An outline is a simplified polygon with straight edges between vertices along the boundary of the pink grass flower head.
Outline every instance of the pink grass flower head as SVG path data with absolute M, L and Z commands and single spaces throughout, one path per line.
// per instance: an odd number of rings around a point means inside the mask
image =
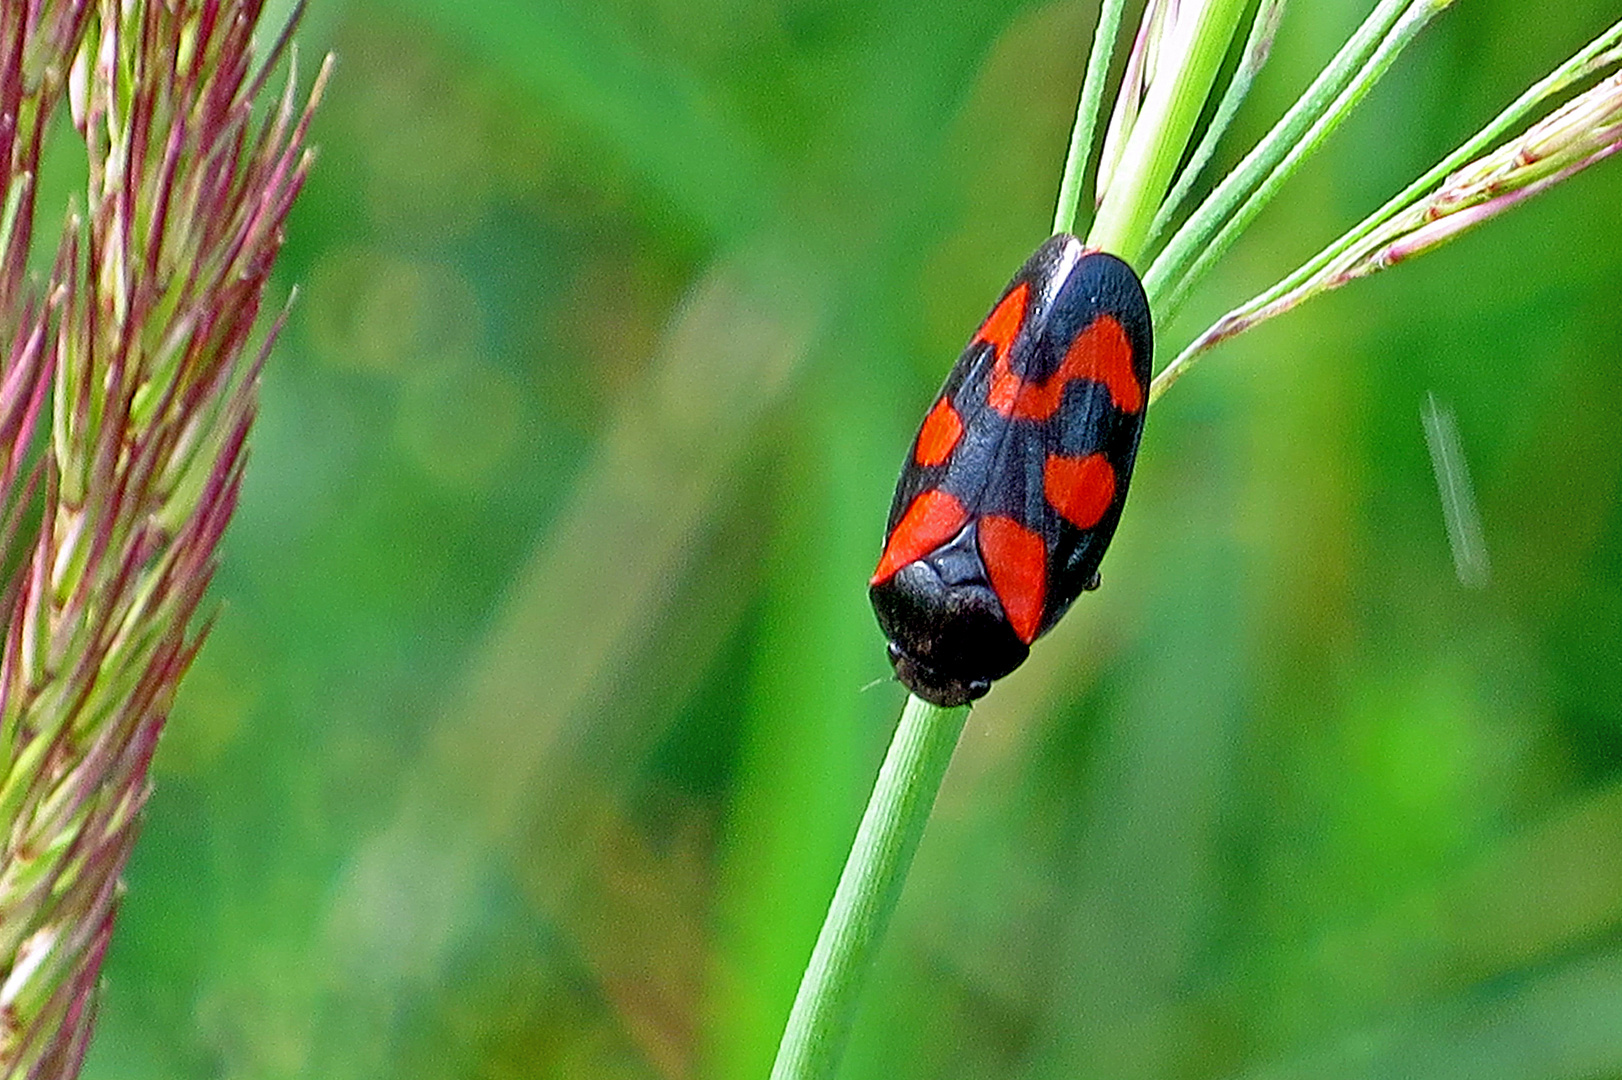
M 258 0 L 18 0 L 0 13 L 0 206 L 0 317 L 8 350 L 0 377 L 0 541 L 4 541 L 6 637 L 0 672 L 0 1071 L 9 1076 L 76 1076 L 91 1029 L 99 968 L 116 912 L 119 883 L 148 787 L 148 767 L 175 692 L 207 629 L 197 618 L 219 543 L 238 499 L 260 370 L 280 319 L 261 335 L 254 332 L 285 220 L 310 165 L 305 132 L 331 65 L 324 63 L 301 107 L 292 62 L 282 98 L 256 118 L 254 105 L 289 41 L 285 31 L 262 64 L 255 66 L 251 38 L 263 6 Z M 26 270 L 37 210 L 33 182 L 50 119 L 65 102 L 87 152 L 88 181 L 83 214 L 70 213 L 49 278 L 32 280 Z

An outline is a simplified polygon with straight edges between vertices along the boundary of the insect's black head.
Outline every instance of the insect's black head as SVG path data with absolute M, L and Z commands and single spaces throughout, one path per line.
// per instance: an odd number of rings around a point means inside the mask
M 1026 659 L 1029 650 L 1012 629 L 992 588 L 977 575 L 957 573 L 952 544 L 899 570 L 891 577 L 869 589 L 879 623 L 889 641 L 889 655 L 898 679 L 919 697 L 934 704 L 948 707 L 964 704 L 985 695 L 992 681 L 1005 676 Z M 973 528 L 966 530 L 971 545 Z
M 938 706 L 951 707 L 967 704 L 985 695 L 990 689 L 991 679 L 973 679 L 966 681 L 946 677 L 909 656 L 892 642 L 888 647 L 888 654 L 898 680 L 917 696 Z

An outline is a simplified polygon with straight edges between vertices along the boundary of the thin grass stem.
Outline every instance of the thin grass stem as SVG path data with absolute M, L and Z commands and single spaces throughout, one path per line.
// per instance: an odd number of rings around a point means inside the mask
M 866 972 L 881 943 L 969 710 L 965 707 L 944 709 L 909 695 L 798 990 L 771 1073 L 772 1080 L 824 1080 L 836 1071 Z
M 1288 0 L 1261 0 L 1254 15 L 1238 64 L 1213 117 L 1151 224 L 1149 242 L 1153 243 L 1170 223 L 1196 183 L 1268 58 Z
M 1244 0 L 1211 0 L 1195 11 L 1184 13 L 1165 42 L 1141 110 L 1128 137 L 1119 162 L 1110 175 L 1089 233 L 1088 243 L 1135 263 L 1141 255 L 1154 217 L 1170 185 L 1175 170 L 1208 98 L 1245 6 Z
M 1413 0 L 1382 0 L 1286 113 L 1186 220 L 1144 274 L 1145 286 L 1152 300 L 1166 292 L 1168 283 L 1187 280 L 1189 266 L 1244 200 L 1283 159 L 1351 81 Z M 1156 304 L 1157 316 L 1163 317 L 1161 305 Z
M 772 1080 L 827 1080 L 837 1070 L 867 972 L 882 940 L 969 710 L 935 707 L 914 696 L 908 699 L 798 989 L 771 1073 Z M 1089 233 L 1089 243 L 1135 262 L 1165 210 L 1167 192 L 1232 41 L 1247 0 L 1209 0 L 1165 24 L 1154 38 L 1154 70 L 1130 123 L 1121 122 L 1119 158 L 1099 185 L 1099 207 Z M 1177 246 L 1202 229 L 1215 233 L 1235 207 L 1250 217 L 1272 190 L 1359 100 L 1413 31 L 1450 0 L 1383 0 L 1372 20 L 1336 59 L 1343 69 L 1319 78 L 1280 124 L 1173 238 Z M 1123 2 L 1106 0 L 1096 33 L 1066 160 L 1054 222 L 1056 231 L 1073 231 Z M 1240 64 L 1250 64 L 1227 90 L 1235 105 L 1258 66 L 1284 0 L 1263 0 Z M 1181 282 L 1203 267 L 1197 262 Z M 1182 269 L 1176 258 L 1163 266 Z
M 1622 21 L 1617 22 L 1513 101 L 1482 128 L 1390 200 L 1270 288 L 1221 317 L 1191 342 L 1155 379 L 1151 387 L 1150 402 L 1157 400 L 1205 351 L 1243 329 L 1294 307 L 1291 297 L 1374 232 L 1413 205 L 1456 170 L 1483 153 L 1542 104 L 1582 80 L 1622 62 Z
M 1074 231 L 1093 139 L 1111 59 L 1113 57 L 1125 0 L 1105 0 L 1102 6 L 1090 53 L 1062 175 L 1053 228 L 1054 233 Z

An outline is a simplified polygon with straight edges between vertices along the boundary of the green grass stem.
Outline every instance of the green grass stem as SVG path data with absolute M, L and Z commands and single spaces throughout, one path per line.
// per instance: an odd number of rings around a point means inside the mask
M 969 710 L 941 709 L 913 696 L 908 699 L 798 989 L 771 1073 L 772 1080 L 827 1080 L 836 1072 L 868 970 L 882 940 Z M 1232 41 L 1247 0 L 1210 0 L 1163 43 L 1154 76 L 1102 195 L 1087 241 L 1131 261 L 1139 260 L 1166 208 L 1167 193 Z M 1332 131 L 1424 23 L 1452 0 L 1383 0 L 1373 15 L 1278 125 L 1181 228 L 1157 263 L 1162 287 L 1171 278 L 1184 288 L 1204 267 L 1188 247 L 1193 236 L 1228 238 L 1250 220 L 1294 167 Z M 1067 156 L 1054 221 L 1055 231 L 1073 231 L 1103 91 L 1121 17 L 1122 0 L 1106 0 L 1100 15 Z M 1228 98 L 1235 106 L 1260 62 L 1282 4 L 1263 0 Z
M 1166 40 L 1153 79 L 1117 166 L 1112 171 L 1088 236 L 1088 244 L 1107 250 L 1135 265 L 1144 251 L 1153 221 L 1208 98 L 1246 4 L 1245 0 L 1209 0 L 1184 28 Z
M 1113 56 L 1125 0 L 1105 0 L 1102 6 L 1087 66 L 1062 176 L 1053 229 L 1054 233 L 1074 231 L 1095 129 L 1111 60 Z
M 798 990 L 771 1073 L 772 1080 L 824 1080 L 836 1071 L 867 970 L 882 940 L 969 710 L 965 707 L 945 709 L 909 695 Z
M 1151 401 L 1157 399 L 1201 354 L 1229 335 L 1217 332 L 1224 324 L 1262 311 L 1304 286 L 1379 228 L 1425 196 L 1454 171 L 1493 147 L 1503 136 L 1551 98 L 1593 74 L 1622 61 L 1622 21 L 1618 22 L 1528 89 L 1477 132 L 1406 188 L 1272 287 L 1224 315 L 1219 321 L 1198 336 L 1157 376 L 1151 389 Z
M 1151 244 L 1161 235 L 1186 199 L 1209 161 L 1268 58 L 1288 0 L 1261 0 L 1254 14 L 1251 27 L 1234 73 L 1209 124 L 1188 161 L 1180 171 L 1171 191 L 1157 212 L 1151 226 L 1149 240 Z
M 795 997 L 771 1073 L 772 1080 L 827 1080 L 837 1069 L 866 974 L 882 940 L 966 717 L 967 708 L 942 709 L 911 695 L 907 701 Z M 1139 252 L 1228 49 L 1246 0 L 1212 0 L 1183 34 L 1168 44 L 1168 59 L 1156 75 L 1093 224 L 1089 242 L 1131 259 Z M 1101 14 L 1067 158 L 1055 222 L 1057 231 L 1070 231 L 1078 206 L 1084 173 L 1122 5 L 1110 0 Z
M 1271 200 L 1285 181 L 1326 141 L 1392 65 L 1401 52 L 1430 20 L 1451 4 L 1452 0 L 1383 0 L 1298 101 L 1182 227 L 1144 275 L 1144 284 L 1159 320 L 1170 320 L 1194 285 Z

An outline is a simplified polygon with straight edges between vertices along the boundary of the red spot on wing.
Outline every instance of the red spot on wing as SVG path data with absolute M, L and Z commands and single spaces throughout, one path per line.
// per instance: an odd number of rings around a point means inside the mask
M 954 537 L 968 520 L 967 511 L 955 497 L 937 488 L 922 493 L 915 498 L 891 533 L 878 565 L 870 581 L 870 585 L 877 585 L 887 580 L 903 567 L 927 555 Z
M 1143 408 L 1143 389 L 1134 370 L 1132 347 L 1121 324 L 1113 316 L 1102 315 L 1072 342 L 1060 371 L 1069 379 L 1083 378 L 1102 383 L 1106 386 L 1116 407 L 1128 413 L 1137 413 Z
M 998 353 L 987 402 L 1001 414 L 1010 418 L 1046 421 L 1059 409 L 1065 388 L 1073 380 L 1084 379 L 1105 384 L 1115 406 L 1131 414 L 1143 408 L 1143 390 L 1133 369 L 1131 345 L 1119 321 L 1110 315 L 1101 315 L 1074 339 L 1058 369 L 1042 382 L 1027 382 L 1012 371 L 1004 353 Z
M 1001 300 L 977 333 L 974 340 L 990 343 L 993 347 L 998 365 L 1005 366 L 1008 353 L 1024 321 L 1029 297 L 1029 284 L 1022 281 Z
M 1040 535 L 1011 518 L 1000 516 L 986 516 L 977 524 L 980 554 L 993 588 L 1016 635 L 1027 645 L 1034 640 L 1041 620 L 1045 599 L 1047 553 L 1045 544 Z
M 1046 458 L 1043 477 L 1045 498 L 1061 516 L 1080 529 L 1089 529 L 1095 526 L 1114 500 L 1116 481 L 1114 470 L 1102 454 L 1095 453 L 1078 458 L 1051 455 Z
M 925 419 L 919 434 L 914 457 L 919 466 L 936 466 L 946 463 L 964 431 L 961 419 L 949 401 L 944 396 L 935 405 Z

